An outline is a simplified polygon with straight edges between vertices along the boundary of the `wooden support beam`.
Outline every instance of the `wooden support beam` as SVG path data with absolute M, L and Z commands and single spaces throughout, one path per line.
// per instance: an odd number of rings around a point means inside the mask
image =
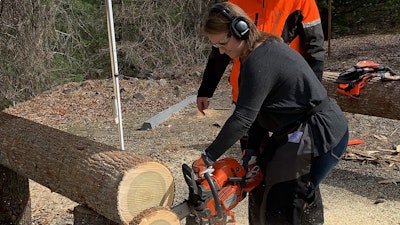
M 9 169 L 0 165 L 0 224 L 15 225 L 31 225 L 31 207 L 29 187 L 29 180 L 25 177 L 24 177 Z M 0 158 L 2 157 L 0 153 Z
M 83 205 L 79 205 L 74 208 L 73 214 L 74 216 L 74 225 L 119 225 L 116 223 L 108 219 Z
M 125 151 L 81 137 L 2 112 L 0 112 L 0 164 L 27 178 L 31 179 L 53 191 L 58 193 L 92 209 L 98 213 L 119 224 L 127 224 L 136 216 L 146 209 L 156 206 L 166 207 L 172 205 L 174 193 L 174 186 L 172 173 L 166 166 L 159 162 L 138 156 L 132 151 Z
M 363 89 L 361 89 L 361 95 L 357 98 L 344 95 L 336 91 L 337 83 L 334 82 L 340 73 L 324 72 L 322 83 L 327 90 L 329 96 L 336 100 L 344 112 L 354 113 L 399 120 L 400 118 L 400 105 L 397 98 L 400 94 L 400 81 L 387 81 L 383 82 L 377 78 L 367 83 Z

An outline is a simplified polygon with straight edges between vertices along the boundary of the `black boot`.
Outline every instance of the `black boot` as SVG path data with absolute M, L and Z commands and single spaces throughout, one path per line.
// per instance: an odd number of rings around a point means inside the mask
M 324 212 L 322 199 L 319 187 L 318 187 L 316 188 L 315 188 L 311 197 L 313 200 L 308 203 L 303 213 L 302 218 L 302 225 L 323 225 L 324 223 Z

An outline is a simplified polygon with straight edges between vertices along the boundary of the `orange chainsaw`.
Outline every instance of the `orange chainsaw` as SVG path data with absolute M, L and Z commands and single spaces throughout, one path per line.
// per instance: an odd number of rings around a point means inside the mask
M 354 97 L 359 97 L 361 89 L 371 80 L 376 77 L 378 77 L 383 81 L 387 81 L 400 80 L 400 76 L 396 75 L 394 71 L 388 67 L 384 67 L 373 61 L 369 60 L 359 62 L 351 68 L 343 72 L 341 72 L 335 82 L 338 83 L 337 91 L 342 94 Z
M 262 180 L 262 174 L 260 168 L 256 165 L 249 166 L 247 172 L 238 161 L 232 158 L 224 158 L 213 163 L 211 172 L 206 172 L 202 178 L 198 178 L 193 171 L 191 167 L 186 164 L 182 164 L 182 169 L 185 180 L 189 188 L 189 198 L 183 202 L 172 208 L 181 220 L 190 216 L 194 216 L 196 224 L 203 225 L 218 225 L 235 224 L 235 215 L 232 209 L 246 197 L 247 193 L 259 185 Z

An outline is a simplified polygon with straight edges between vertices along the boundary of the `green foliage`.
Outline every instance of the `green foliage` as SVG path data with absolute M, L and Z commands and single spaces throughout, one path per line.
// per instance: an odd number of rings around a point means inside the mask
M 109 55 L 99 50 L 103 48 L 108 44 L 105 10 L 101 11 L 102 8 L 97 1 L 88 1 L 70 0 L 59 2 L 55 16 L 56 41 L 51 45 L 54 54 L 53 65 L 56 67 L 54 75 L 59 78 L 64 79 L 66 82 L 71 81 L 81 81 L 88 78 L 96 77 L 98 75 L 93 75 L 93 71 L 97 71 L 101 69 L 97 66 L 104 66 L 107 60 Z
M 333 0 L 332 21 L 333 26 L 332 29 L 336 36 L 347 35 L 366 34 L 389 33 L 400 33 L 400 26 L 398 22 L 400 19 L 400 5 L 397 0 L 366 0 L 362 1 L 354 0 Z
M 3 26 L 0 26 L 0 52 L 1 58 L 0 65 L 2 69 L 0 72 L 0 89 L 1 99 L 7 99 L 14 101 L 19 101 L 24 100 L 35 94 L 40 93 L 43 89 L 48 87 L 49 73 L 49 49 L 46 42 L 48 31 L 48 24 L 43 22 L 43 20 L 38 19 L 37 14 L 51 13 L 52 9 L 51 7 L 42 6 L 34 2 L 27 4 L 21 4 L 15 1 L 0 1 L 2 11 L 1 12 L 0 22 Z
M 7 108 L 8 107 L 13 105 L 13 102 L 10 100 L 5 98 L 1 99 L 0 97 L 0 110 L 3 110 Z
M 172 72 L 181 68 L 204 62 L 204 47 L 203 36 L 200 29 L 202 18 L 212 2 L 213 1 L 174 1 L 170 0 L 160 1 L 149 1 L 137 0 L 135 1 L 125 1 L 115 7 L 115 15 L 116 27 L 118 31 L 118 39 L 121 45 L 120 58 L 121 70 L 124 75 L 133 76 L 144 71 L 165 70 L 165 68 L 173 68 Z
M 316 0 L 317 5 L 320 10 L 328 10 L 328 0 Z
M 108 39 L 107 35 L 105 9 L 98 1 L 61 0 L 59 1 L 49 0 L 47 1 L 0 1 L 0 36 L 0 53 L 1 57 L 0 66 L 6 69 L 0 70 L 0 77 L 2 81 L 0 85 L 0 98 L 9 99 L 16 102 L 23 101 L 55 85 L 73 81 L 81 81 L 85 79 L 104 77 L 103 69 L 109 67 L 109 52 L 102 49 L 107 48 Z

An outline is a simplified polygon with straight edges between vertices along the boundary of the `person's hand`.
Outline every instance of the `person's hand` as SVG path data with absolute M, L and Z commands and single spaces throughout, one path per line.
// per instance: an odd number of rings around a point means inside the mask
M 252 149 L 247 149 L 243 151 L 243 156 L 241 160 L 240 159 L 240 164 L 242 165 L 246 172 L 245 178 L 246 180 L 246 184 L 244 188 L 242 189 L 246 192 L 250 192 L 252 190 L 261 183 L 263 179 L 263 175 L 262 174 L 261 169 L 257 163 L 257 158 L 258 152 Z
M 241 158 L 240 163 L 247 172 L 252 166 L 256 165 L 257 161 L 257 157 L 258 155 L 256 150 L 250 149 L 245 149 L 242 153 L 242 160 Z
M 205 114 L 204 110 L 208 109 L 209 105 L 209 98 L 207 97 L 197 97 L 197 102 L 196 100 L 198 110 L 204 115 L 205 115 Z
M 214 163 L 211 159 L 210 160 L 204 152 L 200 157 L 200 158 L 193 162 L 192 166 L 193 172 L 198 176 L 196 177 L 201 178 L 203 177 L 205 172 L 209 172 L 212 173 L 212 164 Z

